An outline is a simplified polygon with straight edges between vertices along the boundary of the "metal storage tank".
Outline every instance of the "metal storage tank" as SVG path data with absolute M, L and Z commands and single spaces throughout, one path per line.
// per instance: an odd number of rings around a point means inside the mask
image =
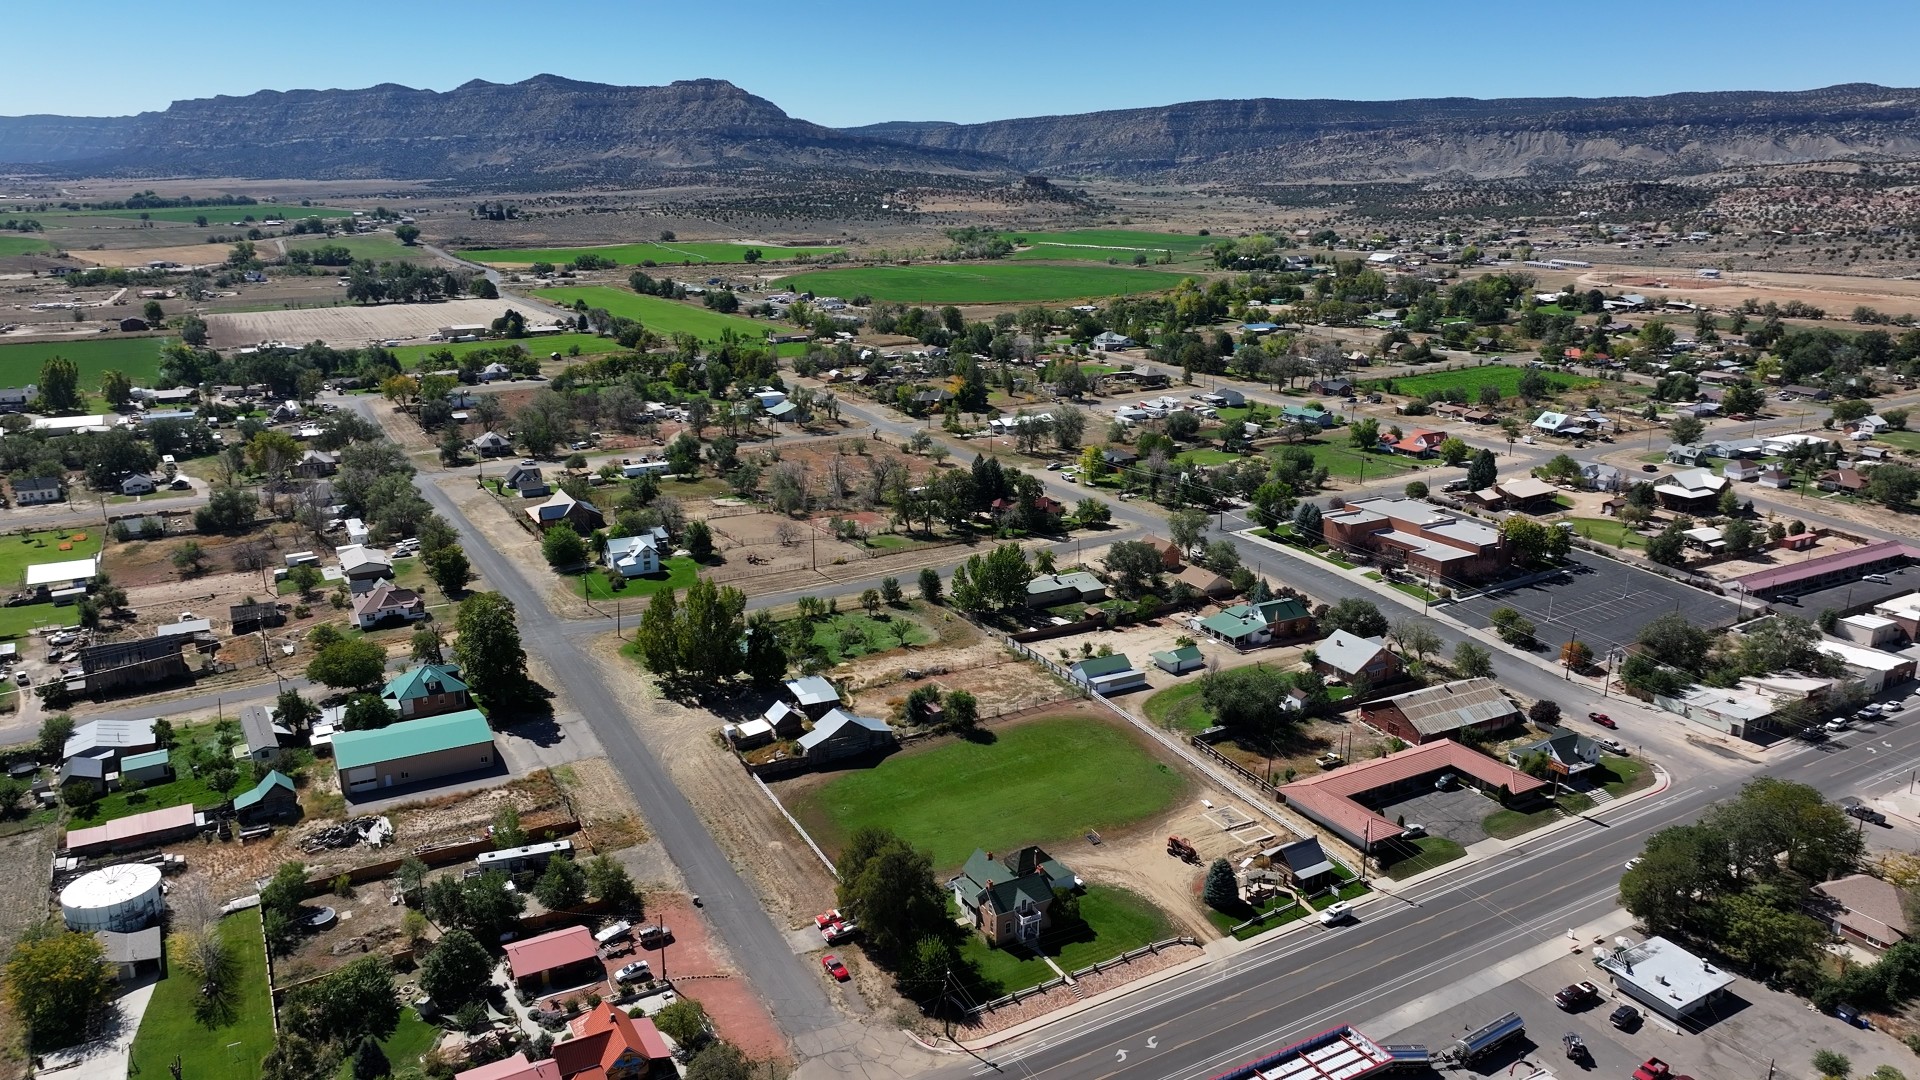
M 85 932 L 104 930 L 132 933 L 157 921 L 164 908 L 161 870 L 156 866 L 134 863 L 111 866 L 88 873 L 73 881 L 61 891 L 60 902 L 64 919 L 70 930 Z

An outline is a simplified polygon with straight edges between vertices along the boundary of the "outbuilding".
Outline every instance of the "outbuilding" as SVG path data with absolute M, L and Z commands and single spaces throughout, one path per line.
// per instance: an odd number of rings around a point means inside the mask
M 341 791 L 351 797 L 365 797 L 391 787 L 416 785 L 495 769 L 500 764 L 486 719 L 478 710 L 470 710 L 397 723 L 382 729 L 337 732 L 332 741 Z
M 1098 694 L 1109 695 L 1146 687 L 1147 683 L 1145 673 L 1135 668 L 1125 654 L 1115 653 L 1108 656 L 1088 658 L 1073 665 L 1070 675 L 1073 679 Z

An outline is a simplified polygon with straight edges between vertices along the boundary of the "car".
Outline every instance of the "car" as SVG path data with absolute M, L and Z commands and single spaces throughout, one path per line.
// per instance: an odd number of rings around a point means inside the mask
M 1655 464 L 1644 464 L 1640 467 L 1642 471 L 1652 473 L 1659 471 L 1659 466 Z
M 1339 901 L 1330 905 L 1319 913 L 1319 921 L 1324 925 L 1333 925 L 1353 918 L 1353 905 L 1347 901 Z
M 837 908 L 815 916 L 816 927 L 826 942 L 830 944 L 836 943 L 859 931 L 857 922 L 844 916 Z
M 1836 717 L 1826 722 L 1825 729 L 1830 732 L 1844 732 L 1850 729 L 1850 723 L 1848 719 L 1844 717 Z
M 1056 461 L 1047 464 L 1046 471 L 1060 471 L 1063 467 L 1063 463 Z
M 1796 737 L 1808 742 L 1817 743 L 1825 741 L 1828 737 L 1827 733 L 1818 723 L 1808 725 L 1795 733 Z
M 25 671 L 16 673 L 13 677 L 13 681 L 19 686 L 26 686 L 31 685 L 32 681 L 30 676 Z
M 1591 712 L 1587 715 L 1589 720 L 1605 728 L 1612 730 L 1618 727 L 1617 723 L 1611 719 L 1608 714 L 1600 712 Z
M 1315 759 L 1318 766 L 1323 769 L 1330 769 L 1338 767 L 1344 763 L 1344 759 L 1342 755 L 1336 752 L 1329 752 L 1319 756 Z
M 529 458 L 521 460 L 519 464 L 524 467 L 535 467 L 538 463 L 535 459 Z
M 1843 807 L 1844 813 L 1863 822 L 1884 826 L 1888 824 L 1884 814 L 1858 803 L 1852 803 Z
M 1627 756 L 1629 751 L 1626 745 L 1616 738 L 1606 738 L 1598 740 L 1598 744 L 1608 752 L 1620 756 Z
M 1634 869 L 1644 861 L 1642 857 L 1633 857 L 1626 862 L 1624 868 L 1630 871 Z
M 1600 992 L 1596 985 L 1588 981 L 1581 981 L 1565 986 L 1554 994 L 1554 1002 L 1562 1011 L 1574 1011 L 1599 1000 Z
M 1438 791 L 1443 791 L 1451 789 L 1457 781 L 1457 775 L 1450 771 L 1440 774 L 1434 784 L 1434 789 Z
M 1427 829 L 1423 824 L 1415 823 L 1408 823 L 1403 828 L 1399 838 L 1407 840 L 1416 839 L 1427 836 Z
M 850 978 L 850 973 L 844 964 L 833 954 L 827 954 L 821 958 L 821 963 L 825 971 L 838 982 L 847 982 Z
M 1612 1011 L 1609 1016 L 1609 1022 L 1614 1028 L 1624 1031 L 1631 1031 L 1638 1027 L 1642 1019 L 1639 1010 L 1633 1006 L 1622 1004 Z
M 658 947 L 672 940 L 673 936 L 672 930 L 664 924 L 652 924 L 641 927 L 635 931 L 635 935 L 641 946 L 649 949 Z
M 646 960 L 638 960 L 621 967 L 615 974 L 616 982 L 625 983 L 647 980 L 651 979 L 650 963 Z
M 583 451 L 589 448 L 590 444 L 583 440 L 575 440 L 569 444 L 569 449 L 575 451 Z

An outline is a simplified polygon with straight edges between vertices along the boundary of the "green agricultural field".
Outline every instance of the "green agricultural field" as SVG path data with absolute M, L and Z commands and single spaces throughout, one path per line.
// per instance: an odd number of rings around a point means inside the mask
M 576 345 L 582 357 L 622 351 L 617 341 L 596 335 L 573 333 L 516 339 L 501 339 L 402 346 L 387 350 L 397 357 L 404 368 L 420 366 L 439 367 L 426 359 L 431 355 L 445 350 L 458 357 L 470 352 L 499 349 L 519 344 L 538 357 L 557 352 L 566 357 Z
M 92 338 L 0 344 L 0 386 L 20 386 L 37 382 L 42 365 L 48 358 L 58 355 L 73 360 L 79 368 L 81 390 L 97 391 L 101 373 L 112 368 L 126 372 L 136 385 L 151 386 L 158 376 L 162 349 L 173 342 L 173 338 L 102 336 Z
M 1144 252 L 1152 259 L 1171 254 L 1176 262 L 1205 261 L 1207 249 L 1220 238 L 1127 230 L 1092 229 L 1055 232 L 1009 232 L 1001 234 L 1008 240 L 1026 246 L 1008 257 L 1015 259 L 1077 260 L 1106 261 L 1113 258 L 1127 263 L 1135 253 Z
M 1002 262 L 958 265 L 924 265 L 837 269 L 803 273 L 781 280 L 780 285 L 825 295 L 852 296 L 864 294 L 881 300 L 926 304 L 975 304 L 1048 301 L 1152 293 L 1169 289 L 1184 279 L 1182 275 L 1138 268 L 1078 266 L 1064 267 Z
M 534 295 L 563 306 L 572 306 L 576 300 L 584 300 L 590 308 L 602 308 L 614 315 L 638 320 L 648 329 L 663 336 L 686 331 L 705 341 L 718 340 L 728 329 L 757 342 L 764 342 L 768 331 L 780 328 L 770 323 L 721 313 L 663 298 L 637 294 L 622 288 L 597 286 L 534 290 Z
M 837 851 L 853 831 L 866 826 L 887 826 L 930 855 L 937 870 L 958 868 L 976 848 L 999 852 L 1027 844 L 1046 845 L 1097 830 L 1120 828 L 1156 816 L 1184 794 L 1186 783 L 1174 769 L 1156 759 L 1123 726 L 1088 717 L 1070 716 L 1043 719 L 992 730 L 992 741 L 957 741 L 896 754 L 875 767 L 846 773 L 794 800 L 792 808 L 827 851 Z
M 589 254 L 611 259 L 621 266 L 640 266 L 648 262 L 664 266 L 704 263 L 744 263 L 747 250 L 759 250 L 764 262 L 786 261 L 801 255 L 816 255 L 839 252 L 839 247 L 794 247 L 701 242 L 669 243 L 642 242 L 622 245 L 545 249 L 481 249 L 459 251 L 459 256 L 478 262 L 508 266 L 526 266 L 536 262 L 547 262 L 558 266 L 570 263 L 579 256 Z
M 49 249 L 52 245 L 47 241 L 31 234 L 22 234 L 6 233 L 0 235 L 0 257 L 15 256 L 37 252 Z
M 260 204 L 247 206 L 187 207 L 141 210 L 52 211 L 57 213 L 75 216 L 110 217 L 183 223 L 191 224 L 199 217 L 205 216 L 210 227 L 242 222 L 250 215 L 255 223 L 267 220 L 295 221 L 313 217 L 328 218 L 350 217 L 353 211 L 326 207 L 309 207 L 281 204 Z
M 1375 380 L 1365 384 L 1372 390 L 1387 390 L 1387 382 L 1392 384 L 1389 392 L 1416 397 L 1438 390 L 1461 389 L 1470 400 L 1477 400 L 1478 388 L 1488 385 L 1496 386 L 1504 398 L 1517 396 L 1519 383 L 1526 369 L 1504 365 L 1487 366 L 1441 371 L 1386 380 Z M 1557 372 L 1542 372 L 1555 392 L 1585 388 L 1599 384 L 1600 380 L 1569 375 Z
M 202 1001 L 201 988 L 178 963 L 171 965 L 169 976 L 158 983 L 131 1046 L 131 1074 L 152 1078 L 165 1076 L 176 1057 L 182 1061 L 182 1075 L 201 1080 L 251 1080 L 260 1074 L 260 1063 L 274 1045 L 272 1004 L 267 977 L 260 911 L 254 907 L 221 919 L 217 929 L 235 963 L 229 1014 L 207 1027 L 195 1015 Z

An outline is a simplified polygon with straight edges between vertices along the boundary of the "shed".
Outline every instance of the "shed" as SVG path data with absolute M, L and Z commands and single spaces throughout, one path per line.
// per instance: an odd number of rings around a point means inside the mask
M 797 742 L 802 756 L 811 761 L 827 761 L 891 748 L 898 743 L 892 730 L 883 720 L 855 715 L 835 707 L 818 720 L 812 730 L 801 736 Z
M 350 797 L 369 795 L 381 789 L 428 782 L 493 769 L 499 762 L 486 717 L 476 710 L 469 710 L 397 723 L 381 729 L 337 732 L 332 741 L 341 790 Z
M 268 762 L 276 760 L 279 756 L 281 748 L 280 739 L 281 731 L 274 723 L 271 711 L 264 705 L 249 705 L 240 709 L 240 723 L 246 746 L 246 755 L 255 761 Z
M 122 983 L 134 982 L 144 975 L 161 970 L 163 957 L 162 929 L 158 924 L 131 932 L 121 932 L 110 930 L 95 931 L 94 936 L 99 941 L 107 964 L 113 968 L 115 980 Z
M 1071 669 L 1072 678 L 1096 693 L 1106 695 L 1142 688 L 1147 685 L 1145 673 L 1134 668 L 1129 658 L 1123 653 L 1115 653 L 1108 656 L 1091 658 L 1075 663 Z
M 1170 651 L 1153 653 L 1152 658 L 1156 666 L 1171 674 L 1178 675 L 1202 668 L 1205 661 L 1201 651 L 1196 645 L 1188 645 Z
M 297 792 L 291 779 L 275 769 L 248 791 L 234 798 L 233 808 L 241 823 L 246 824 L 297 814 L 299 809 Z

